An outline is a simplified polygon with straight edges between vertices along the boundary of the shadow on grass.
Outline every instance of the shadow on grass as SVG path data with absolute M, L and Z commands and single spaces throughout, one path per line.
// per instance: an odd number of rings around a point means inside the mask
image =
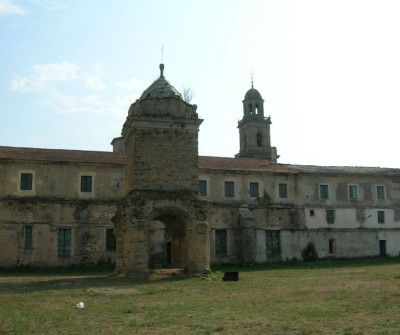
M 261 265 L 243 266 L 226 265 L 224 266 L 213 266 L 211 271 L 222 271 L 220 272 L 229 271 L 248 272 L 259 271 L 278 270 L 315 269 L 334 268 L 357 267 L 372 266 L 394 264 L 400 264 L 400 257 L 396 257 L 392 258 L 375 258 L 352 260 L 317 261 L 313 262 L 284 263 L 265 264 Z
M 114 268 L 90 268 L 50 269 L 41 270 L 39 269 L 15 269 L 11 271 L 3 270 L 0 271 L 0 295 L 14 293 L 27 293 L 50 290 L 68 290 L 98 288 L 136 288 L 140 290 L 141 286 L 162 282 L 179 281 L 189 279 L 189 277 L 184 275 L 175 275 L 160 277 L 150 276 L 150 279 L 128 279 L 121 276 L 117 276 L 113 274 Z M 6 282 L 2 282 L 1 278 L 7 278 Z
M 9 278 L 4 282 L 0 282 L 0 294 L 20 293 L 22 294 L 32 292 L 50 290 L 68 290 L 98 288 L 135 288 L 140 290 L 141 287 L 151 285 L 155 283 L 187 280 L 191 278 L 184 275 L 160 277 L 152 277 L 146 280 L 135 280 L 113 275 L 113 267 L 106 267 L 104 268 L 80 268 L 58 269 L 28 269 L 0 270 L 0 278 Z M 291 270 L 314 269 L 359 267 L 396 264 L 400 264 L 400 258 L 375 258 L 373 259 L 330 261 L 292 264 L 286 263 L 246 266 L 216 266 L 211 269 L 214 272 L 218 271 L 223 272 L 231 271 L 246 272 L 280 270 Z M 143 292 L 147 291 L 144 287 Z

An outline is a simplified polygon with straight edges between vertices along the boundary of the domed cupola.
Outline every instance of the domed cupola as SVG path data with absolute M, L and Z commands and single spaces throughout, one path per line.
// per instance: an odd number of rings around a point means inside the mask
M 243 107 L 244 117 L 249 116 L 253 118 L 255 116 L 259 118 L 263 118 L 264 116 L 263 104 L 264 102 L 261 95 L 258 90 L 253 87 L 253 81 L 251 89 L 246 92 L 245 97 L 243 101 Z
M 128 112 L 128 116 L 136 116 L 145 115 L 157 117 L 185 118 L 197 119 L 198 117 L 196 111 L 198 106 L 192 105 L 182 99 L 182 95 L 168 82 L 164 76 L 164 64 L 160 64 L 160 77 L 155 81 L 142 93 L 141 97 L 132 104 Z
M 141 94 L 140 100 L 151 99 L 176 98 L 182 100 L 182 96 L 165 78 L 163 74 L 164 68 L 164 64 L 160 64 L 160 77 Z
M 240 137 L 240 152 L 235 156 L 242 158 L 257 158 L 270 160 L 272 163 L 276 163 L 278 156 L 275 147 L 271 147 L 270 136 L 270 131 L 271 117 L 264 117 L 264 101 L 259 91 L 253 87 L 253 80 L 250 88 L 246 93 L 243 102 L 243 119 L 238 122 L 238 125 Z

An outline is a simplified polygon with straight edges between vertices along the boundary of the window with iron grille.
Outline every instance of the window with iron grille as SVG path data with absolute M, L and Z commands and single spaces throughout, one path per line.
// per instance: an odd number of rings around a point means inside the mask
M 350 185 L 348 186 L 349 194 L 349 199 L 352 200 L 357 200 L 358 198 L 357 190 L 357 186 L 355 185 Z
M 227 255 L 227 230 L 215 230 L 215 255 L 221 256 L 226 255 Z
M 33 227 L 31 226 L 25 226 L 24 229 L 24 248 L 32 248 L 33 244 L 32 241 L 33 231 Z
M 33 174 L 31 173 L 21 173 L 21 178 L 20 189 L 23 190 L 32 190 Z
M 225 197 L 234 197 L 234 182 L 228 181 L 226 181 L 225 184 Z
M 334 222 L 334 210 L 326 210 L 326 220 L 328 224 L 333 224 Z
M 320 199 L 323 200 L 329 199 L 329 190 L 328 185 L 324 184 L 321 184 L 320 187 Z
M 81 176 L 81 192 L 92 192 L 92 176 Z
M 381 185 L 376 187 L 377 195 L 377 199 L 380 200 L 384 200 L 385 198 L 385 193 L 384 186 Z
M 199 183 L 199 193 L 203 196 L 207 196 L 207 184 L 206 180 L 200 180 Z
M 71 248 L 71 230 L 69 229 L 59 229 L 58 234 L 58 256 L 70 256 Z
M 264 233 L 266 233 L 266 250 L 267 256 L 278 255 L 280 254 L 280 235 L 278 230 L 268 230 Z
M 385 212 L 383 211 L 377 211 L 378 223 L 382 223 L 381 224 L 385 223 Z
M 279 183 L 279 198 L 287 198 L 287 184 L 283 183 Z
M 258 183 L 254 183 L 250 182 L 250 197 L 259 197 L 259 185 Z
M 111 251 L 115 251 L 116 249 L 116 239 L 114 233 L 114 229 L 107 229 L 106 232 L 106 250 Z

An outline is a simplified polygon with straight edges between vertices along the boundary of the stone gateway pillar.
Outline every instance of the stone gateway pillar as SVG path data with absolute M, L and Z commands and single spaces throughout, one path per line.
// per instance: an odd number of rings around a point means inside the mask
M 198 135 L 199 127 L 203 120 L 199 119 L 196 111 L 198 107 L 185 102 L 180 94 L 163 76 L 164 65 L 160 64 L 160 76 L 141 96 L 130 108 L 122 132 L 126 150 L 125 195 L 119 206 L 113 219 L 117 244 L 116 261 L 116 272 L 131 278 L 142 278 L 148 276 L 151 244 L 150 229 L 151 222 L 158 221 L 164 224 L 169 234 L 170 242 L 165 241 L 165 248 L 169 245 L 172 266 L 182 268 L 191 273 L 207 273 L 210 269 L 210 236 L 207 218 L 210 206 L 208 202 L 198 195 Z

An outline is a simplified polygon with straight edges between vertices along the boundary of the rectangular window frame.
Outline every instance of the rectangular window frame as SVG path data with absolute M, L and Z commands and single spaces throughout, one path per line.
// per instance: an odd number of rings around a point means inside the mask
M 207 181 L 205 180 L 199 180 L 199 194 L 203 196 L 207 196 Z
M 358 200 L 358 186 L 354 184 L 349 184 L 348 187 L 348 192 L 349 200 Z
M 114 233 L 114 229 L 112 228 L 107 228 L 106 231 L 106 250 L 109 251 L 115 251 L 116 249 L 116 239 Z
M 33 189 L 33 173 L 27 172 L 22 172 L 20 175 L 20 190 L 27 191 L 32 191 Z
M 33 226 L 31 225 L 28 225 L 24 226 L 24 248 L 27 249 L 32 249 L 33 247 Z
M 320 184 L 319 187 L 319 195 L 321 200 L 328 200 L 329 198 L 329 185 L 327 184 Z
M 85 193 L 92 193 L 93 189 L 93 176 L 91 175 L 81 175 L 81 181 L 80 188 L 80 192 Z
M 249 185 L 249 191 L 250 197 L 254 198 L 258 198 L 259 196 L 259 183 L 255 182 L 250 182 Z
M 377 184 L 376 189 L 377 200 L 385 200 L 385 186 L 383 185 L 378 185 Z
M 265 231 L 266 241 L 266 252 L 267 256 L 272 256 L 279 255 L 281 254 L 280 239 L 280 231 L 278 230 L 267 230 Z
M 228 243 L 227 230 L 225 229 L 216 229 L 215 232 L 215 255 L 218 256 L 224 256 L 228 255 Z
M 335 222 L 335 211 L 332 209 L 327 209 L 326 212 L 326 220 L 327 224 L 334 224 Z
M 385 222 L 385 211 L 377 211 L 377 220 L 379 224 L 384 224 Z
M 234 197 L 234 182 L 232 181 L 225 181 L 224 184 L 224 189 L 225 197 L 229 197 L 230 198 Z
M 61 257 L 70 257 L 71 255 L 71 229 L 69 228 L 59 228 L 58 231 L 58 256 Z
M 278 186 L 278 190 L 279 198 L 284 199 L 288 198 L 287 193 L 287 184 L 285 183 L 279 183 Z

